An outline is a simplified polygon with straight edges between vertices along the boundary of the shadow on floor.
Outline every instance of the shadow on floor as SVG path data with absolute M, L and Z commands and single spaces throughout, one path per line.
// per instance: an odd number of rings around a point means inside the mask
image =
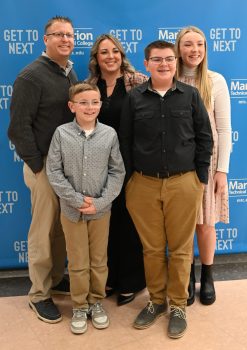
M 215 256 L 214 273 L 214 277 L 215 281 L 221 281 L 236 280 L 247 279 L 247 254 L 232 254 L 228 255 L 221 255 Z M 28 270 L 27 269 L 23 270 L 8 270 L 0 271 L 0 297 L 16 296 L 20 296 L 27 295 L 31 285 L 28 275 Z M 196 279 L 198 283 L 200 280 L 200 263 L 198 258 L 196 258 Z

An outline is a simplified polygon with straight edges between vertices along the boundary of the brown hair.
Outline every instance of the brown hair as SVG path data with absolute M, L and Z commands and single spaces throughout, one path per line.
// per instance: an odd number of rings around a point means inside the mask
M 61 16 L 55 16 L 51 18 L 50 18 L 46 24 L 44 30 L 45 34 L 46 34 L 48 29 L 53 23 L 57 22 L 61 22 L 70 23 L 73 28 L 73 24 L 71 19 L 67 17 Z
M 130 63 L 126 56 L 125 52 L 122 45 L 119 40 L 112 35 L 110 34 L 103 34 L 99 36 L 98 36 L 92 47 L 90 52 L 89 67 L 90 74 L 89 79 L 90 80 L 96 77 L 99 77 L 101 73 L 99 65 L 98 66 L 97 55 L 100 43 L 104 40 L 111 40 L 116 47 L 117 47 L 120 52 L 122 58 L 121 71 L 122 73 L 127 72 L 131 73 L 136 72 L 134 68 Z
M 212 83 L 209 75 L 207 57 L 207 45 L 206 38 L 203 32 L 198 28 L 194 26 L 189 26 L 182 29 L 178 34 L 176 40 L 175 47 L 178 59 L 177 60 L 177 65 L 176 76 L 178 81 L 182 74 L 183 63 L 180 52 L 180 42 L 182 37 L 189 32 L 193 32 L 197 33 L 203 37 L 204 41 L 205 49 L 205 53 L 204 57 L 202 61 L 197 68 L 196 85 L 199 91 L 203 101 L 207 109 L 211 108 L 211 103 Z
M 87 91 L 95 91 L 99 93 L 99 97 L 100 96 L 100 92 L 98 88 L 95 84 L 87 83 L 78 83 L 74 85 L 72 85 L 69 89 L 69 100 L 72 101 L 73 101 L 74 97 L 78 94 Z
M 175 50 L 174 45 L 173 43 L 162 40 L 152 41 L 149 45 L 148 44 L 144 50 L 145 59 L 148 60 L 150 57 L 151 50 L 156 48 L 159 49 L 163 49 L 170 48 L 174 53 L 175 55 Z

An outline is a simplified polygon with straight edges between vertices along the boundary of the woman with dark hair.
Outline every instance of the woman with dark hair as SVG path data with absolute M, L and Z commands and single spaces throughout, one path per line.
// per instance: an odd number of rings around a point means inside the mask
M 145 279 L 143 261 L 142 246 L 134 226 L 125 205 L 125 199 L 124 188 L 113 203 L 111 216 L 108 249 L 108 278 L 106 290 L 106 295 L 109 296 L 118 291 L 117 305 L 123 305 L 132 301 L 135 297 L 135 293 L 145 288 Z M 102 34 L 96 40 L 91 50 L 89 66 L 90 75 L 87 81 L 91 83 L 97 84 L 101 94 L 102 106 L 100 113 L 98 117 L 99 121 L 113 127 L 118 133 L 119 129 L 122 106 L 126 93 L 132 88 L 146 81 L 149 78 L 142 73 L 136 72 L 128 60 L 121 44 L 115 37 L 109 34 Z

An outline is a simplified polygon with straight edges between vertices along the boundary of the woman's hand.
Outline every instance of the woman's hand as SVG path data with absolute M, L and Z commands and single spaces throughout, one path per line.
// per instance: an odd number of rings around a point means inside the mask
M 215 177 L 214 175 L 214 180 L 215 192 L 217 195 L 221 194 L 225 192 L 225 189 L 227 185 L 227 174 L 223 172 L 216 172 Z

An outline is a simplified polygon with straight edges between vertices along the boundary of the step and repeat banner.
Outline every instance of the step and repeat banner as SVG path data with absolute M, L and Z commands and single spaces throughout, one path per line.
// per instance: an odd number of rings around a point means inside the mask
M 137 70 L 145 72 L 143 61 L 144 56 L 143 51 L 145 46 L 153 40 L 162 39 L 174 42 L 178 32 L 183 26 L 196 25 L 205 32 L 208 41 L 209 61 L 209 68 L 223 74 L 230 90 L 232 111 L 232 134 L 233 146 L 229 173 L 230 225 L 217 224 L 217 235 L 216 254 L 247 252 L 247 158 L 246 154 L 247 144 L 247 71 L 246 55 L 247 39 L 247 2 L 239 0 L 207 0 L 177 0 L 175 3 L 167 0 L 145 1 L 103 1 L 99 0 L 88 1 L 72 0 L 68 1 L 44 0 L 34 3 L 30 0 L 10 0 L 0 2 L 0 60 L 1 64 L 0 77 L 0 239 L 0 269 L 27 267 L 28 256 L 27 251 L 27 235 L 31 217 L 29 192 L 23 182 L 23 163 L 16 153 L 14 145 L 7 139 L 7 130 L 9 122 L 9 109 L 13 83 L 19 71 L 41 54 L 44 47 L 43 42 L 44 26 L 48 19 L 56 15 L 68 16 L 72 19 L 75 29 L 75 48 L 71 58 L 80 80 L 88 76 L 88 62 L 90 49 L 98 34 L 111 33 L 121 41 L 128 57 Z

